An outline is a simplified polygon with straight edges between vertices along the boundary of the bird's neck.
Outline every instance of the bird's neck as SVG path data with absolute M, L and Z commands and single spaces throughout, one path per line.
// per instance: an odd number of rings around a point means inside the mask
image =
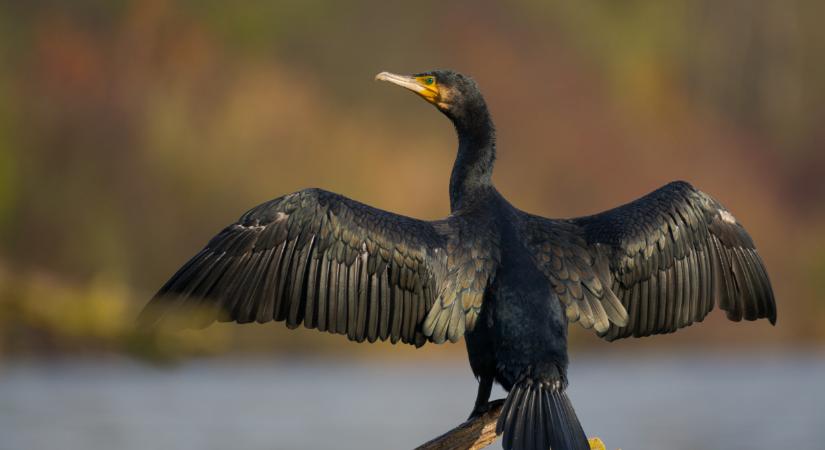
M 464 116 L 452 119 L 459 137 L 458 153 L 453 168 L 450 181 L 450 196 L 451 210 L 455 211 L 469 206 L 475 201 L 484 197 L 485 193 L 490 192 L 492 187 L 492 174 L 496 153 L 495 129 L 486 106 L 482 105 L 478 109 L 467 111 Z

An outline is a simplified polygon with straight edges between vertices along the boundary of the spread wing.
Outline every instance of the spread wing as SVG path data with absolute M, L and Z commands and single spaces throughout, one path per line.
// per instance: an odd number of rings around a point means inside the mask
M 775 324 L 776 310 L 774 295 L 764 264 L 748 234 L 729 211 L 711 197 L 684 182 L 673 182 L 629 204 L 596 215 L 568 220 L 551 220 L 527 215 L 524 229 L 537 259 L 566 308 L 569 320 L 577 320 L 587 328 L 594 327 L 607 341 L 632 336 L 638 337 L 671 332 L 703 319 L 717 303 L 733 321 L 767 318 Z
M 300 325 L 332 333 L 345 334 L 353 341 L 389 340 L 422 345 L 428 339 L 439 343 L 449 339 L 455 342 L 462 336 L 469 320 L 473 323 L 480 307 L 481 293 L 454 289 L 468 278 L 478 285 L 486 284 L 487 275 L 464 263 L 470 256 L 458 251 L 448 254 L 451 230 L 448 222 L 426 222 L 386 212 L 322 190 L 308 189 L 267 202 L 245 213 L 238 222 L 225 228 L 167 281 L 141 314 L 140 323 L 152 325 L 170 313 L 186 309 L 199 310 L 200 327 L 217 320 L 243 322 L 285 321 L 290 329 Z

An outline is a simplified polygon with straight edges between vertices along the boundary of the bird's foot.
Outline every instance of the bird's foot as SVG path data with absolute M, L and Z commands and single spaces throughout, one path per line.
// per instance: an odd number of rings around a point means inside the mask
M 489 402 L 487 402 L 482 405 L 475 405 L 475 406 L 467 420 L 471 420 L 482 416 L 488 412 L 491 408 Z

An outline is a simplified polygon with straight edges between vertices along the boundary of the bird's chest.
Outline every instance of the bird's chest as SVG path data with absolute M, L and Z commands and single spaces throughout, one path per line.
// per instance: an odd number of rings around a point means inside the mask
M 561 306 L 547 279 L 527 252 L 507 248 L 502 254 L 490 292 L 491 314 L 489 320 L 497 324 L 497 328 L 504 338 L 523 339 L 540 337 L 544 328 L 561 326 L 563 316 Z
M 480 331 L 478 341 L 484 341 L 486 346 L 496 354 L 495 359 L 500 363 L 502 359 L 531 360 L 549 358 L 556 359 L 556 355 L 565 342 L 567 323 L 560 303 L 547 279 L 537 267 L 527 252 L 518 251 L 518 247 L 508 248 L 505 239 L 495 275 L 486 293 Z

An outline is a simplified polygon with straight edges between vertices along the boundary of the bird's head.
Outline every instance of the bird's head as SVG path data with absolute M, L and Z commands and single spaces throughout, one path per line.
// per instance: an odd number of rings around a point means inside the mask
M 387 72 L 382 72 L 376 75 L 375 80 L 387 81 L 405 88 L 417 94 L 452 119 L 459 121 L 480 111 L 486 112 L 486 105 L 477 84 L 472 78 L 451 70 L 436 70 L 412 75 L 400 75 Z

